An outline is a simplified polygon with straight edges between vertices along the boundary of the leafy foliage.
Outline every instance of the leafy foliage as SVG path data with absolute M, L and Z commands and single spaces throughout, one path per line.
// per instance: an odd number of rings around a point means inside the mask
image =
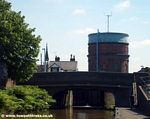
M 13 112 L 17 110 L 21 110 L 22 108 L 22 104 L 25 102 L 21 99 L 19 99 L 11 95 L 9 95 L 4 91 L 0 91 L 0 107 L 1 111 L 6 111 L 7 109 L 7 112 Z
M 46 109 L 50 109 L 48 108 L 55 102 L 52 98 L 52 97 L 48 95 L 47 91 L 34 86 L 17 86 L 14 88 L 12 88 L 4 90 L 0 90 L 0 109 L 4 111 L 5 110 L 6 110 L 10 112 L 23 112 L 38 111 Z
M 33 34 L 35 30 L 34 28 L 29 28 L 29 26 L 26 22 L 25 24 L 25 17 L 23 16 L 21 16 L 21 12 L 16 12 L 11 10 L 11 4 L 7 2 L 4 0 L 0 0 L 0 56 L 1 54 L 0 60 L 5 63 L 6 63 L 8 71 L 8 77 L 12 79 L 13 80 L 22 81 L 30 79 L 30 78 L 35 71 L 36 69 L 36 58 L 39 52 L 39 44 L 41 40 L 40 36 L 37 36 L 37 37 Z

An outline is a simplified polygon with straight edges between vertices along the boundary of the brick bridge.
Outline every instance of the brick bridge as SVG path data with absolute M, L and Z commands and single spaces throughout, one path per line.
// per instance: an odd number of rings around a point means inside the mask
M 90 72 L 59 72 L 55 73 L 35 73 L 30 81 L 22 83 L 19 83 L 19 85 L 36 85 L 47 90 L 51 96 L 52 95 L 56 100 L 56 104 L 58 107 L 73 106 L 84 106 L 86 105 L 100 107 L 104 107 L 109 105 L 124 106 L 129 106 L 130 104 L 130 96 L 132 92 L 132 83 L 134 78 L 134 74 L 130 73 L 120 73 Z

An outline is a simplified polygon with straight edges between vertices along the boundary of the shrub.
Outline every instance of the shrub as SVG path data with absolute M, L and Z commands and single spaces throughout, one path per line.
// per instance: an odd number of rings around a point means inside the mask
M 52 97 L 48 95 L 47 91 L 43 89 L 41 89 L 35 86 L 15 86 L 17 87 L 7 89 L 5 90 L 0 90 L 0 109 L 4 111 L 5 110 L 6 110 L 10 112 L 21 112 L 38 111 L 45 109 L 49 109 L 50 106 L 55 102 L 52 98 Z

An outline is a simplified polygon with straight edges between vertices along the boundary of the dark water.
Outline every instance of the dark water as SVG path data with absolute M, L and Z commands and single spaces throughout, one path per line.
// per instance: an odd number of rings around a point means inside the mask
M 69 108 L 71 109 L 56 110 L 51 110 L 51 112 L 54 117 L 54 119 L 114 119 L 114 112 L 112 111 L 99 110 L 91 109 L 75 109 Z

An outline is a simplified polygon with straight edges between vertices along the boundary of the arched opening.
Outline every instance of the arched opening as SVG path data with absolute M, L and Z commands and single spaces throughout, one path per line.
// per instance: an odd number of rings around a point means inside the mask
M 103 108 L 104 106 L 104 92 L 97 89 L 76 89 L 74 90 L 73 91 L 73 106 L 76 107 L 92 107 Z

